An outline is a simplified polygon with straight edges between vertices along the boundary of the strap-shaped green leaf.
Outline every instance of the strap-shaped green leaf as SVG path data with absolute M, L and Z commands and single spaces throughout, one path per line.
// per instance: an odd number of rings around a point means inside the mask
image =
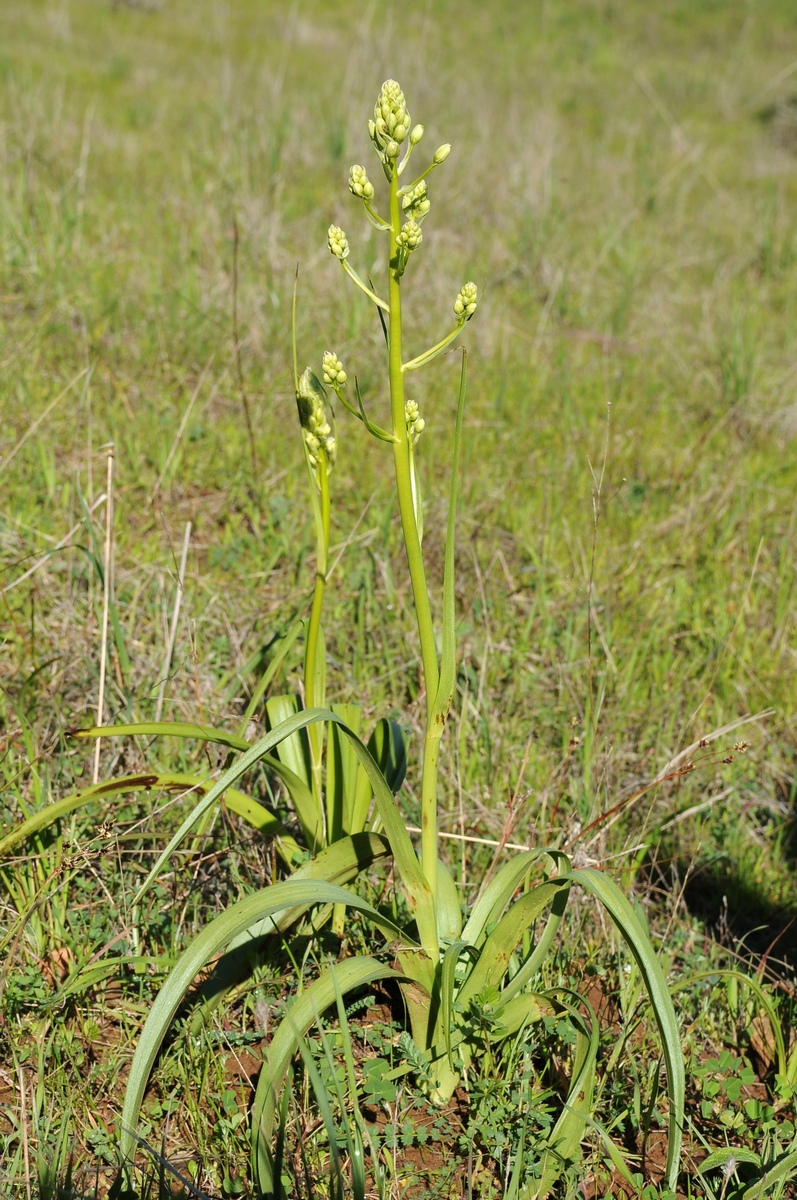
M 114 795 L 155 789 L 201 795 L 211 790 L 213 782 L 188 774 L 153 772 L 124 776 L 92 786 L 47 805 L 16 826 L 0 842 L 0 856 L 41 830 L 56 822 L 82 806 Z M 250 821 L 265 835 L 280 837 L 287 855 L 293 856 L 299 849 L 277 817 L 261 805 L 256 805 L 256 813 L 249 807 L 256 804 L 242 792 L 229 788 L 227 795 L 228 806 L 246 819 L 255 818 Z
M 248 927 L 229 942 L 223 955 L 215 964 L 212 973 L 201 987 L 201 1003 L 192 1020 L 192 1031 L 205 1025 L 210 1015 L 234 986 L 250 971 L 251 955 L 257 943 L 264 938 L 287 930 L 301 913 L 287 908 L 281 913 L 263 918 Z M 390 856 L 389 842 L 382 836 L 370 833 L 361 833 L 341 840 L 322 851 L 295 871 L 292 879 L 316 880 L 345 886 L 379 860 Z M 315 928 L 320 928 L 332 910 L 330 904 L 314 908 L 312 920 Z
M 569 884 L 565 883 L 555 895 L 551 903 L 551 910 L 544 929 L 531 954 L 513 977 L 502 993 L 502 999 L 508 1001 L 514 996 L 534 978 L 548 954 L 558 931 L 569 897 Z
M 723 1147 L 711 1153 L 699 1164 L 698 1171 L 702 1174 L 713 1169 L 724 1168 L 730 1163 L 744 1163 L 762 1169 L 762 1162 L 761 1157 L 758 1153 L 742 1147 Z
M 184 820 L 160 855 L 136 894 L 133 903 L 137 904 L 163 868 L 165 864 L 187 835 L 202 817 L 249 768 L 264 759 L 274 747 L 278 745 L 282 737 L 302 728 L 305 723 L 301 718 L 295 717 L 285 722 L 241 755 L 210 789 Z
M 368 870 L 373 864 L 390 856 L 390 846 L 384 836 L 371 833 L 358 833 L 341 839 L 323 850 L 295 870 L 291 878 L 309 880 L 315 879 L 339 885 L 346 885 L 363 871 Z M 272 933 L 286 930 L 293 921 L 287 916 L 268 917 L 232 939 L 228 946 L 228 952 Z
M 186 739 L 196 739 L 215 744 L 224 745 L 237 750 L 245 750 L 252 744 L 243 737 L 231 734 L 227 731 L 194 723 L 180 722 L 139 722 L 70 730 L 67 735 L 72 738 L 81 739 L 105 738 L 120 736 L 142 736 L 157 737 L 170 736 Z
M 307 987 L 294 1001 L 285 1017 L 278 1027 L 270 1044 L 267 1061 L 260 1074 L 252 1108 L 252 1166 L 262 1193 L 274 1195 L 271 1146 L 277 1100 L 282 1089 L 290 1062 L 297 1049 L 299 1038 L 304 1036 L 321 1014 L 334 1003 L 337 994 L 343 995 L 378 979 L 401 978 L 400 973 L 370 957 L 363 957 L 346 960 L 331 967 L 327 973 Z
M 364 912 L 374 924 L 392 938 L 400 933 L 397 926 L 361 898 L 341 887 L 323 881 L 291 878 L 238 901 L 208 924 L 179 957 L 171 973 L 158 994 L 142 1031 L 132 1063 L 123 1106 L 121 1152 L 128 1159 L 135 1149 L 135 1139 L 141 1102 L 154 1061 L 173 1018 L 198 973 L 241 933 L 259 922 L 291 909 L 294 919 L 314 905 L 341 903 Z M 390 972 L 381 964 L 375 964 L 379 970 Z
M 337 725 L 331 725 L 326 753 L 326 796 L 328 841 L 333 842 L 347 833 L 359 832 L 364 825 L 357 828 L 351 823 L 359 768 L 358 760 L 348 740 Z M 359 736 L 362 712 L 360 704 L 332 704 L 332 710 L 346 725 L 353 732 Z
M 131 724 L 121 724 L 70 731 L 70 736 L 80 739 L 117 736 L 171 736 L 183 739 L 196 739 L 242 751 L 249 749 L 252 744 L 242 737 L 217 729 L 192 723 L 164 722 L 144 722 Z M 285 762 L 274 756 L 266 755 L 263 760 L 284 784 L 290 796 L 303 831 L 307 845 L 311 847 L 320 844 L 321 830 L 319 815 L 309 786 L 305 778 L 298 776 Z M 279 824 L 279 831 L 259 822 L 253 822 L 264 832 L 278 832 L 285 828 Z M 255 814 L 254 809 L 242 805 L 241 813 L 246 819 Z M 295 858 L 299 852 L 295 842 L 291 837 L 290 858 Z
M 462 955 L 466 954 L 474 959 L 478 959 L 478 950 L 459 938 L 448 945 L 444 953 L 440 973 L 440 995 L 439 1000 L 440 1020 L 447 1057 L 453 1070 L 452 1045 L 452 1038 L 455 1022 L 456 977 L 459 960 Z
M 277 744 L 277 757 L 309 786 L 311 781 L 311 770 L 309 750 L 306 736 L 301 737 L 302 727 L 297 732 L 280 738 Z M 283 726 L 285 722 L 302 711 L 299 696 L 283 694 L 270 697 L 266 704 L 266 712 L 269 730 L 273 731 Z
M 657 955 L 629 900 L 608 876 L 591 868 L 583 868 L 572 873 L 571 878 L 574 883 L 579 883 L 599 899 L 608 912 L 627 944 L 642 974 L 662 1041 L 666 1069 L 669 1106 L 668 1141 L 666 1176 L 668 1188 L 675 1190 L 678 1175 L 684 1118 L 685 1092 L 685 1071 L 678 1024 L 670 993 Z
M 382 717 L 375 727 L 367 743 L 369 751 L 380 769 L 391 792 L 395 794 L 401 789 L 406 773 L 407 763 L 406 744 L 403 731 L 396 721 Z M 350 830 L 364 828 L 373 795 L 373 789 L 365 770 L 361 766 L 358 772 L 354 799 L 350 819 Z
M 797 1175 L 797 1150 L 791 1150 L 778 1159 L 774 1164 L 767 1169 L 760 1179 L 749 1186 L 742 1194 L 741 1200 L 763 1200 L 780 1193 L 776 1191 L 779 1185 L 794 1180 Z
M 309 850 L 314 852 L 326 843 L 324 814 L 313 791 L 312 782 L 311 751 L 306 731 L 301 730 L 281 739 L 276 747 L 276 756 L 284 769 L 279 773 L 289 793 Z M 279 695 L 268 698 L 266 711 L 269 729 L 273 731 L 281 727 L 288 720 L 302 711 L 299 699 L 296 695 Z
M 520 1200 L 544 1200 L 560 1176 L 564 1167 L 570 1164 L 577 1157 L 592 1102 L 599 1037 L 599 1030 L 594 1014 L 590 1012 L 590 1025 L 572 1005 L 564 1004 L 576 1034 L 571 1081 L 564 1107 L 548 1138 L 541 1180 L 525 1186 L 520 1193 Z M 583 1003 L 583 998 L 577 997 L 578 1003 Z
M 294 714 L 253 745 L 233 763 L 184 821 L 159 856 L 134 899 L 137 903 L 188 832 L 208 809 L 248 770 L 267 755 L 285 738 L 315 722 L 325 721 L 337 724 L 348 738 L 371 783 L 383 828 L 389 842 L 424 944 L 437 961 L 437 940 L 434 905 L 430 890 L 421 870 L 403 820 L 392 793 L 372 756 L 356 735 L 349 730 L 338 716 L 326 709 L 310 709 Z
M 454 938 L 458 938 L 462 929 L 462 913 L 460 896 L 450 871 L 443 861 L 439 859 L 437 875 L 437 921 L 438 939 L 441 945 Z
M 511 957 L 524 934 L 533 924 L 539 915 L 554 899 L 558 892 L 569 887 L 568 882 L 557 878 L 537 885 L 518 899 L 507 911 L 484 943 L 478 962 L 460 991 L 460 1002 L 464 1004 L 488 987 L 499 987 L 507 969 Z
M 555 1011 L 549 997 L 542 993 L 525 992 L 504 1003 L 502 993 L 497 1003 L 499 1027 L 495 1034 L 490 1034 L 490 1040 L 500 1041 L 515 1033 L 525 1024 L 537 1022 L 546 1016 L 553 1016 Z
M 291 801 L 295 813 L 301 827 L 306 849 L 320 845 L 322 833 L 317 806 L 308 785 L 275 756 L 266 753 L 261 760 L 283 783 Z
M 533 867 L 546 857 L 554 862 L 560 872 L 570 870 L 570 862 L 562 852 L 539 849 L 518 854 L 503 865 L 479 897 L 463 930 L 463 938 L 474 945 L 480 944 L 487 929 L 501 918 L 511 899 Z

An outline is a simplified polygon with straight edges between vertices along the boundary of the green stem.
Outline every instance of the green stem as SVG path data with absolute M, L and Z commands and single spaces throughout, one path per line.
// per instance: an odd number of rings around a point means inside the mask
M 368 287 L 353 268 L 351 268 L 345 260 L 340 260 L 344 270 L 357 286 L 378 306 L 387 313 L 389 306 Z
M 424 365 L 430 361 L 444 350 L 451 344 L 461 331 L 464 323 L 460 323 L 443 339 L 434 346 L 419 356 L 403 365 L 403 370 L 406 371 L 412 370 Z
M 372 207 L 369 202 L 364 200 L 364 208 L 373 227 L 385 232 L 390 229 L 389 223 L 385 221 L 379 215 Z
M 389 317 L 389 367 L 394 459 L 399 507 L 418 625 L 427 704 L 427 717 L 431 719 L 438 682 L 438 663 L 429 598 L 413 501 L 409 445 L 406 420 L 401 338 L 402 332 L 400 278 L 396 270 L 399 253 L 396 240 L 401 229 L 400 210 L 395 172 L 390 182 L 391 237 L 391 265 L 389 275 L 390 312 Z
M 330 496 L 326 457 L 320 449 L 316 478 L 319 495 L 319 504 L 315 506 L 317 551 L 316 575 L 312 605 L 306 640 L 304 674 L 305 708 L 322 707 L 325 701 L 324 695 L 319 695 L 316 686 L 319 664 L 319 651 L 324 652 L 321 622 L 328 564 L 328 551 L 330 539 Z M 321 776 L 323 749 L 323 724 L 315 723 L 308 728 L 308 735 L 310 744 L 313 793 L 321 810 L 322 781 Z
M 389 366 L 392 424 L 395 440 L 393 447 L 398 500 L 420 640 L 427 709 L 427 736 L 424 751 L 422 798 L 422 869 L 434 898 L 437 893 L 437 759 L 439 732 L 432 746 L 434 712 L 439 680 L 439 669 L 429 597 L 425 576 L 419 533 L 414 510 L 410 455 L 405 410 L 404 375 L 402 365 L 401 288 L 398 270 L 399 252 L 396 240 L 401 231 L 401 217 L 397 174 L 395 167 L 390 182 L 391 257 L 389 275 Z
M 394 439 L 393 435 L 370 421 L 364 410 L 359 390 L 355 380 L 359 410 L 354 407 L 346 397 L 340 387 L 335 388 L 337 398 L 348 411 L 363 423 L 368 432 L 379 440 L 392 443 Z
M 437 785 L 439 752 L 442 732 L 433 726 L 427 729 L 424 742 L 421 797 L 421 865 L 423 873 L 428 882 L 436 905 L 437 891 L 437 876 L 439 852 Z

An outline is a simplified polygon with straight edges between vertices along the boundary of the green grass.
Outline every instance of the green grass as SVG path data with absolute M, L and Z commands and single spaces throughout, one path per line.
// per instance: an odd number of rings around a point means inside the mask
M 164 715 L 233 728 L 277 637 L 306 611 L 313 582 L 313 542 L 290 368 L 290 297 L 298 261 L 301 359 L 330 346 L 357 366 L 369 412 L 380 421 L 379 329 L 365 300 L 343 286 L 324 242 L 330 220 L 352 227 L 344 190 L 349 163 L 365 157 L 364 119 L 382 78 L 395 76 L 429 120 L 427 141 L 456 143 L 432 195 L 445 213 L 408 285 L 414 313 L 444 313 L 462 279 L 475 278 L 484 298 L 467 334 L 470 357 L 457 597 L 461 649 L 455 719 L 443 753 L 445 829 L 481 837 L 565 844 L 635 886 L 674 980 L 747 954 L 762 971 L 788 1034 L 794 1007 L 782 958 L 794 965 L 795 661 L 795 330 L 797 156 L 783 115 L 796 90 L 797 31 L 789 3 L 682 4 L 434 5 L 401 18 L 353 5 L 144 4 L 7 3 L 0 49 L 0 549 L 3 595 L 0 712 L 3 833 L 31 811 L 90 782 L 92 754 L 63 734 L 96 718 L 101 580 L 83 513 L 104 490 L 106 442 L 116 444 L 116 602 L 121 633 L 112 657 L 107 717 L 153 719 L 185 522 L 193 521 L 186 588 Z M 172 818 L 148 818 L 168 797 L 145 794 L 76 814 L 1 862 L 0 1154 L 11 1194 L 51 1190 L 74 1151 L 77 1193 L 92 1194 L 95 1163 L 110 1168 L 127 1063 L 167 962 L 118 967 L 49 1008 L 62 983 L 93 957 L 171 959 L 214 911 L 272 878 L 271 857 L 223 821 L 211 832 L 203 860 L 180 862 L 147 913 L 129 907 Z M 333 495 L 333 539 L 341 553 L 327 593 L 331 698 L 364 703 L 368 720 L 390 712 L 410 730 L 413 764 L 424 726 L 414 624 L 387 474 L 352 421 L 343 424 Z M 727 1144 L 770 1155 L 774 1136 L 787 1146 L 794 1102 L 779 1089 L 756 997 L 715 983 L 681 996 L 692 1100 L 688 1164 Z M 168 1118 L 167 1157 L 213 1196 L 246 1175 L 246 1148 L 229 1094 L 246 1111 L 247 1072 L 178 1036 L 157 1077 L 149 1111 L 155 1148 Z M 628 1039 L 652 1039 L 632 985 L 600 939 L 587 903 L 568 936 L 584 944 L 584 971 L 606 1002 L 600 1120 L 629 1151 L 656 1144 L 655 1080 L 635 1077 Z M 424 375 L 422 464 L 433 579 L 442 579 L 442 522 L 457 376 L 446 358 Z M 102 775 L 215 767 L 191 744 L 158 746 L 103 744 Z M 604 811 L 657 778 L 674 756 L 726 724 L 773 710 L 692 753 L 696 769 L 642 794 L 617 821 L 577 835 Z M 223 1018 L 236 1035 L 258 1031 L 257 999 L 279 1004 L 279 963 L 264 961 L 259 985 Z M 478 844 L 451 841 L 452 861 L 475 886 L 491 858 Z M 726 1081 L 743 1067 L 712 1071 L 726 1051 L 755 1071 L 754 1090 L 729 1099 Z M 498 1066 L 491 1098 L 472 1103 L 483 1133 L 503 1112 Z M 589 1169 L 606 1195 L 605 1146 L 596 1132 Z M 411 767 L 401 804 L 416 822 L 419 779 Z M 77 534 L 17 587 L 12 584 L 78 525 Z M 104 853 L 56 875 L 75 846 Z M 359 260 L 376 271 L 379 243 L 361 239 Z M 484 1166 L 483 1195 L 500 1178 L 506 1162 Z M 302 664 L 298 645 L 282 682 L 294 687 Z M 410 328 L 419 349 L 446 330 Z M 474 1154 L 490 1157 L 474 1123 Z M 254 467 L 243 401 L 254 423 Z M 70 382 L 72 387 L 7 458 Z M 235 359 L 235 303 L 243 382 Z M 740 738 L 750 749 L 723 764 Z M 605 1069 L 616 1046 L 620 1073 Z

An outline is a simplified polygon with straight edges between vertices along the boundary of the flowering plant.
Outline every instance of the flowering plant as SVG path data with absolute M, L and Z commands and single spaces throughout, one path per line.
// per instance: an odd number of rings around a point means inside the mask
M 351 267 L 349 239 L 338 225 L 328 228 L 328 247 L 345 272 L 379 310 L 385 333 L 391 417 L 384 429 L 366 413 L 356 381 L 353 400 L 348 391 L 350 375 L 331 349 L 323 355 L 321 383 L 308 368 L 300 376 L 294 359 L 294 384 L 313 490 L 319 549 L 316 592 L 305 645 L 305 707 L 290 713 L 235 762 L 201 800 L 175 839 L 219 802 L 247 770 L 302 731 L 309 731 L 311 785 L 320 793 L 324 771 L 329 791 L 330 760 L 322 761 L 320 732 L 325 726 L 349 750 L 361 791 L 373 805 L 379 831 L 347 830 L 300 872 L 232 905 L 205 928 L 179 958 L 152 1009 L 133 1060 L 123 1114 L 123 1149 L 132 1156 L 140 1107 L 149 1074 L 172 1019 L 198 973 L 223 950 L 238 947 L 278 926 L 285 928 L 313 907 L 331 905 L 359 910 L 379 933 L 372 953 L 342 960 L 297 995 L 270 1042 L 252 1108 L 252 1165 L 261 1190 L 270 1195 L 282 1194 L 271 1145 L 281 1095 L 297 1045 L 318 1016 L 344 994 L 378 979 L 394 979 L 403 992 L 410 1021 L 411 1069 L 422 1072 L 431 1100 L 445 1103 L 464 1074 L 478 1069 L 479 1030 L 496 1042 L 554 1015 L 570 1029 L 570 1078 L 560 1115 L 545 1135 L 542 1172 L 521 1195 L 546 1196 L 568 1162 L 576 1158 L 590 1117 L 598 1045 L 597 1022 L 582 997 L 542 986 L 540 971 L 553 946 L 572 887 L 578 885 L 601 901 L 625 940 L 643 978 L 662 1039 L 669 1105 L 667 1185 L 674 1189 L 678 1171 L 684 1107 L 684 1071 L 676 1017 L 663 972 L 647 932 L 628 899 L 603 872 L 573 868 L 563 852 L 546 848 L 528 850 L 505 862 L 464 917 L 457 886 L 441 856 L 438 822 L 438 771 L 440 746 L 456 691 L 455 526 L 467 361 L 463 351 L 449 498 L 440 637 L 436 637 L 423 557 L 423 510 L 415 453 L 425 425 L 417 400 L 406 395 L 407 378 L 450 345 L 478 309 L 476 284 L 465 282 L 453 302 L 454 324 L 443 338 L 413 357 L 405 358 L 402 335 L 402 279 L 423 242 L 422 226 L 431 209 L 427 178 L 448 159 L 450 145 L 441 146 L 418 176 L 402 183 L 425 131 L 412 123 L 400 85 L 389 79 L 381 90 L 367 129 L 387 184 L 386 216 L 377 208 L 377 190 L 360 164 L 350 168 L 349 190 L 388 243 L 387 294 L 380 297 Z M 421 837 L 418 857 L 393 792 L 395 783 L 339 712 L 323 707 L 324 654 L 320 620 L 329 526 L 328 476 L 338 450 L 326 389 L 392 454 L 399 513 L 416 616 L 427 704 L 421 767 Z M 384 855 L 391 855 L 412 918 L 404 929 L 350 888 L 341 887 Z M 174 838 L 160 860 L 162 864 L 177 843 Z

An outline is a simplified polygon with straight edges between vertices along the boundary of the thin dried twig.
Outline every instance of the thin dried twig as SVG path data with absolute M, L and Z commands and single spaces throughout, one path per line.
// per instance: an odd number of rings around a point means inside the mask
M 64 548 L 79 531 L 85 522 L 82 518 L 67 534 L 30 567 L 27 571 L 0 590 L 0 595 L 5 594 L 23 582 L 43 566 L 54 553 Z M 88 509 L 90 516 L 106 499 L 106 494 L 102 493 Z
M 32 1200 L 28 1129 L 27 1106 L 27 1100 L 23 1066 L 18 1064 L 19 1085 L 20 1093 L 20 1113 L 22 1129 L 22 1139 L 24 1174 L 27 1200 Z
M 31 436 L 58 404 L 68 393 L 71 389 L 91 368 L 85 367 L 63 388 L 28 428 L 26 432 L 9 453 L 0 463 L 0 473 L 2 473 Z
M 170 670 L 178 625 L 184 586 L 184 582 L 192 525 L 190 520 L 186 525 L 179 569 L 175 598 L 162 675 L 155 712 L 155 722 L 160 721 L 162 713 L 167 683 Z
M 107 647 L 112 568 L 113 536 L 113 479 L 114 447 L 111 443 L 107 449 L 107 466 L 106 489 L 107 501 L 104 558 L 103 598 L 100 665 L 100 672 L 97 713 L 97 726 L 102 725 L 104 716 L 104 697 L 107 661 Z M 93 776 L 93 784 L 98 783 L 101 738 L 97 738 L 95 745 Z

